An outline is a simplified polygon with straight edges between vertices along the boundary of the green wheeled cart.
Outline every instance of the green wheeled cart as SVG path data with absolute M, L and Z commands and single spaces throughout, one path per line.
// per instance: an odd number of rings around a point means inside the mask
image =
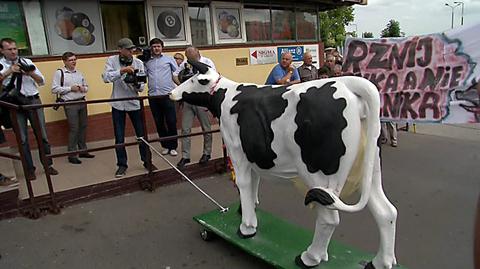
M 256 210 L 259 225 L 255 236 L 247 239 L 242 239 L 236 234 L 241 221 L 241 215 L 238 213 L 239 203 L 229 206 L 230 210 L 226 212 L 222 212 L 215 210 L 193 217 L 203 228 L 201 235 L 203 239 L 207 241 L 213 237 L 218 236 L 238 247 L 250 254 L 259 258 L 270 264 L 275 268 L 294 269 L 300 268 L 294 262 L 296 256 L 300 254 L 308 247 L 313 237 L 313 232 L 292 224 L 269 213 L 260 209 Z M 329 261 L 321 264 L 314 268 L 329 269 L 362 269 L 372 259 L 374 255 L 357 250 L 332 240 L 329 246 Z M 401 266 L 397 266 L 396 269 L 406 269 Z

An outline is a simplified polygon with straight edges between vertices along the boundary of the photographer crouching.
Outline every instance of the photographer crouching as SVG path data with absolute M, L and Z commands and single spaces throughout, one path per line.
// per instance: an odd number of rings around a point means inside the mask
M 0 40 L 1 47 L 1 51 L 4 57 L 0 58 L 0 64 L 3 65 L 3 70 L 0 71 L 3 89 L 4 93 L 1 95 L 7 98 L 3 100 L 22 105 L 42 104 L 39 95 L 38 86 L 43 86 L 45 81 L 42 74 L 30 59 L 18 57 L 18 50 L 16 45 L 16 41 L 10 38 L 4 38 Z M 27 180 L 32 180 L 36 179 L 34 166 L 28 141 L 28 128 L 27 119 L 33 126 L 33 118 L 34 114 L 32 110 L 17 110 L 17 118 L 19 127 L 21 142 L 21 150 L 23 150 L 27 165 L 27 172 L 25 176 Z M 45 153 L 50 154 L 51 152 L 46 130 L 44 112 L 43 108 L 38 108 L 37 111 Z M 48 158 L 49 174 L 56 176 L 59 172 L 52 167 L 52 159 Z
M 102 76 L 105 83 L 113 83 L 113 87 L 111 97 L 112 99 L 116 98 L 137 97 L 144 89 L 146 79 L 143 62 L 133 57 L 132 53 L 135 49 L 135 46 L 130 38 L 122 38 L 117 42 L 119 55 L 110 56 L 107 60 L 104 72 Z M 125 139 L 125 127 L 126 115 L 128 114 L 135 131 L 137 137 L 144 137 L 144 128 L 141 115 L 140 104 L 138 100 L 128 100 L 122 101 L 111 102 L 112 110 L 112 117 L 116 144 L 124 143 Z M 128 167 L 127 162 L 127 154 L 125 148 L 115 148 L 118 168 L 115 173 L 115 177 L 119 178 L 125 176 Z M 139 149 L 143 165 L 147 170 L 152 160 L 147 160 L 147 153 L 149 149 L 144 143 L 139 143 Z

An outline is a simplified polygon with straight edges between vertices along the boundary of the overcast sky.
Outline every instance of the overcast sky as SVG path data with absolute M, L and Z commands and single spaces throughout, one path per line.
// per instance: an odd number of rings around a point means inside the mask
M 354 22 L 355 23 L 360 37 L 362 32 L 372 32 L 375 38 L 380 37 L 381 30 L 385 28 L 389 20 L 393 19 L 399 21 L 401 30 L 407 36 L 442 32 L 451 28 L 451 19 L 452 9 L 444 4 L 447 3 L 453 5 L 454 0 L 389 0 L 368 0 L 368 5 L 365 6 L 355 5 L 355 18 Z M 480 0 L 463 0 L 464 6 L 464 25 L 468 25 L 478 23 L 480 28 Z M 460 26 L 462 6 L 460 5 L 454 9 L 454 27 Z M 346 31 L 355 31 L 355 25 L 348 25 Z

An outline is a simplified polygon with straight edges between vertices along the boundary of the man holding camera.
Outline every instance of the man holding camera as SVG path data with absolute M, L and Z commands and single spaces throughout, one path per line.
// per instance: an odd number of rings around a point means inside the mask
M 112 99 L 120 98 L 135 97 L 139 96 L 139 92 L 143 91 L 145 82 L 144 65 L 139 59 L 133 58 L 132 52 L 136 47 L 129 38 L 122 38 L 117 42 L 119 54 L 111 56 L 107 59 L 103 75 L 102 76 L 105 83 L 113 83 L 113 88 L 111 96 Z M 121 101 L 111 102 L 112 110 L 112 117 L 116 144 L 121 144 L 125 142 L 125 127 L 126 115 L 128 114 L 135 131 L 137 137 L 144 137 L 144 127 L 140 108 L 140 104 L 138 100 Z M 117 178 L 124 176 L 128 167 L 127 162 L 127 154 L 125 148 L 115 148 L 118 168 L 115 174 Z M 151 160 L 147 160 L 148 147 L 143 143 L 139 143 L 139 150 L 144 167 L 148 169 Z
M 182 135 L 190 135 L 194 117 L 197 117 L 201 125 L 202 131 L 211 131 L 211 125 L 207 110 L 202 107 L 196 106 L 183 102 L 182 117 Z M 184 53 L 189 61 L 195 61 L 203 63 L 215 70 L 215 65 L 211 59 L 201 56 L 199 50 L 195 47 L 188 47 Z M 191 139 L 189 136 L 182 138 L 182 159 L 177 163 L 177 167 L 180 169 L 184 168 L 186 164 L 190 163 L 190 157 Z M 212 143 L 212 133 L 204 134 L 204 140 L 203 153 L 199 161 L 199 165 L 205 165 L 211 157 Z M 178 84 L 182 83 L 194 75 L 192 67 L 186 62 L 181 65 L 176 73 L 176 80 Z
M 52 83 L 52 93 L 57 95 L 57 101 L 64 102 L 84 101 L 88 87 L 82 73 L 76 69 L 77 58 L 73 52 L 65 52 L 62 56 L 64 67 L 55 72 Z M 76 151 L 78 149 L 83 150 L 87 150 L 86 139 L 86 131 L 88 114 L 87 109 L 87 105 L 83 103 L 84 104 L 79 104 L 64 106 L 65 113 L 69 126 L 68 147 L 68 151 Z M 68 157 L 68 161 L 73 164 L 80 164 L 82 163 L 76 155 L 72 155 Z M 90 154 L 88 152 L 79 154 L 79 157 L 84 158 L 94 158 L 94 155 Z
M 16 45 L 16 41 L 10 38 L 4 38 L 0 40 L 1 47 L 1 51 L 4 57 L 0 59 L 0 64 L 4 67 L 0 74 L 0 79 L 2 83 L 4 91 L 8 91 L 12 101 L 22 105 L 42 104 L 39 95 L 38 86 L 43 86 L 45 81 L 42 74 L 30 59 L 18 57 L 18 50 Z M 28 139 L 28 128 L 27 119 L 33 127 L 33 120 L 34 114 L 32 110 L 17 110 L 17 120 L 19 125 L 19 129 L 21 141 L 21 149 L 25 157 L 27 168 L 26 179 L 31 180 L 36 179 L 35 172 L 35 168 L 31 154 Z M 45 153 L 50 155 L 51 151 L 47 136 L 44 113 L 43 108 L 37 108 L 37 112 L 40 125 L 40 131 Z M 58 171 L 52 167 L 52 159 L 48 157 L 48 171 L 50 175 L 58 175 Z M 36 137 L 38 141 L 41 137 Z
M 151 58 L 144 60 L 145 67 L 148 78 L 148 92 L 149 96 L 163 96 L 163 98 L 153 98 L 149 99 L 150 108 L 153 116 L 158 134 L 160 138 L 177 135 L 176 116 L 176 110 L 174 102 L 168 98 L 168 94 L 176 87 L 173 78 L 173 74 L 177 69 L 177 64 L 173 57 L 162 54 L 164 44 L 162 40 L 158 38 L 153 38 L 149 43 L 151 51 Z M 177 156 L 178 154 L 176 150 L 178 146 L 178 142 L 176 138 L 170 140 L 162 141 L 161 144 L 164 149 L 161 153 L 164 155 L 170 154 L 172 156 Z

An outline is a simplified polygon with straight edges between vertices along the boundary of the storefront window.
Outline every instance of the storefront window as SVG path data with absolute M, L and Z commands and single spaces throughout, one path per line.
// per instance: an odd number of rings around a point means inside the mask
M 25 22 L 21 6 L 18 2 L 10 1 L 0 3 L 0 37 L 4 38 L 8 37 L 16 40 L 17 47 L 19 50 L 20 55 L 29 55 L 31 54 L 26 31 Z
M 210 18 L 210 11 L 208 6 L 200 4 L 189 4 L 188 8 L 190 23 L 192 43 L 195 46 L 203 46 L 212 44 L 212 32 Z
M 118 40 L 124 37 L 128 37 L 138 46 L 143 46 L 148 45 L 145 12 L 144 4 L 141 2 L 128 2 L 114 3 L 106 2 L 101 4 L 102 19 L 104 30 L 106 50 L 109 51 L 117 50 L 117 44 Z
M 245 6 L 244 10 L 244 14 L 246 29 L 246 33 L 247 41 L 271 41 L 271 29 L 270 10 L 267 8 L 257 8 L 253 7 Z
M 317 15 L 315 11 L 311 10 L 306 11 L 298 10 L 296 13 L 296 17 L 297 39 L 300 40 L 316 40 L 317 38 Z
M 295 27 L 295 16 L 294 12 L 286 9 L 278 8 L 272 8 L 272 38 L 275 40 L 296 40 Z

